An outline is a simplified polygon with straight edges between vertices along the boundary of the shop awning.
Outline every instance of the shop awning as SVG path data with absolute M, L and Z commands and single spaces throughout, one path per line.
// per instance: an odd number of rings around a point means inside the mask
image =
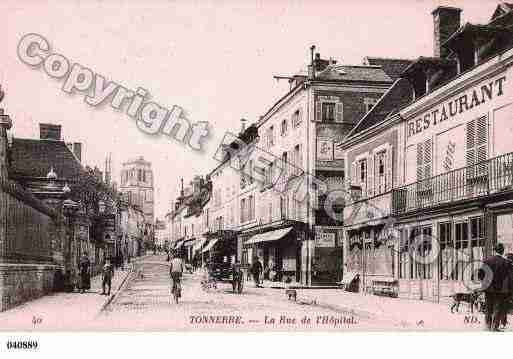
M 185 240 L 184 242 L 184 246 L 187 247 L 193 246 L 193 245 L 195 241 L 194 239 L 188 239 L 190 240 Z
M 207 241 L 207 239 L 206 238 L 202 238 L 198 240 L 197 240 L 194 245 L 193 247 L 193 251 L 199 251 Z
M 185 240 L 181 240 L 177 241 L 174 248 L 177 249 L 181 247 L 183 245 L 184 241 Z
M 280 239 L 287 235 L 292 229 L 292 227 L 289 227 L 281 229 L 267 232 L 255 235 L 245 242 L 245 244 L 254 244 L 264 242 L 275 241 Z
M 208 244 L 202 251 L 202 253 L 209 252 L 207 251 L 211 250 L 218 241 L 220 239 L 215 239 L 211 240 Z

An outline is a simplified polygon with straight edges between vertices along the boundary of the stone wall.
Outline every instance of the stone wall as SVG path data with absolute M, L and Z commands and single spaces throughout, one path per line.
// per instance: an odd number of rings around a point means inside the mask
M 60 273 L 60 266 L 55 265 L 53 259 L 54 250 L 53 245 L 62 243 L 55 239 L 57 231 L 51 230 L 60 224 L 56 213 L 17 184 L 4 178 L 0 178 L 0 311 L 6 310 L 29 300 L 37 298 L 49 293 L 54 289 L 56 273 Z
M 43 296 L 52 292 L 54 288 L 55 276 L 57 267 L 53 265 L 22 264 L 0 263 L 0 294 L 1 300 L 0 307 L 0 311 L 4 311 L 26 302 Z

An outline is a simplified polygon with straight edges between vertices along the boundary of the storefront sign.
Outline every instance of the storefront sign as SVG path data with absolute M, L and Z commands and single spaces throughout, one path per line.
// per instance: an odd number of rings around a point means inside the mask
M 335 233 L 317 231 L 315 239 L 316 247 L 335 247 L 335 237 L 336 239 Z
M 475 87 L 458 97 L 435 108 L 413 120 L 408 121 L 407 128 L 408 137 L 411 137 L 433 126 L 445 121 L 450 120 L 466 111 L 478 106 L 499 96 L 503 96 L 503 85 L 506 80 L 506 76 L 503 76 L 483 85 Z

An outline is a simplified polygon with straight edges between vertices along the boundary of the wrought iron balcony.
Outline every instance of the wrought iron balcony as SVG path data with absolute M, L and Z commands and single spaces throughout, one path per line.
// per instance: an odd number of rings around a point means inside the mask
M 414 211 L 433 207 L 454 202 L 475 199 L 513 189 L 513 153 L 509 153 L 486 160 L 473 165 L 461 168 L 404 186 L 400 188 L 393 190 L 393 215 L 399 215 Z

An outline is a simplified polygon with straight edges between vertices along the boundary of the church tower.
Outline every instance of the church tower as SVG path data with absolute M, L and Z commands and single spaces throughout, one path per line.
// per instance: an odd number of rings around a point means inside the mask
M 141 156 L 135 159 L 122 163 L 121 178 L 119 191 L 126 194 L 130 203 L 140 206 L 145 216 L 146 223 L 154 223 L 154 180 L 151 162 L 147 161 Z

